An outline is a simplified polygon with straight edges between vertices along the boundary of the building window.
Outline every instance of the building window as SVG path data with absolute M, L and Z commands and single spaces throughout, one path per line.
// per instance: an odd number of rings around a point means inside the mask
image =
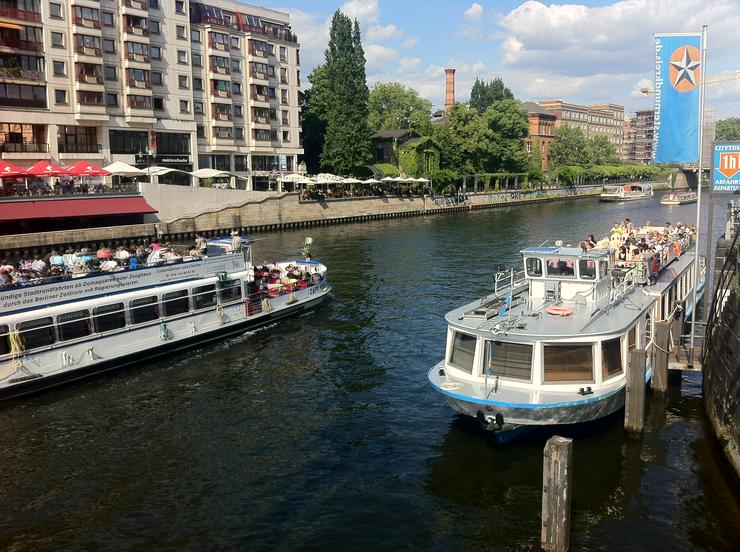
M 182 0 L 176 0 L 175 3 L 175 9 L 176 13 L 181 14 L 185 14 L 185 2 Z
M 49 9 L 50 17 L 56 18 L 63 19 L 62 11 L 62 7 L 61 4 L 57 3 L 49 3 Z
M 178 84 L 179 88 L 183 89 L 187 89 L 188 87 L 188 77 L 184 75 L 179 75 L 178 78 Z
M 153 97 L 153 109 L 158 110 L 160 111 L 165 109 L 164 100 L 164 98 L 160 97 Z
M 244 172 L 248 171 L 247 156 L 245 155 L 234 155 L 235 171 L 240 172 Z
M 149 0 L 149 8 L 152 9 L 158 9 L 159 7 L 159 0 Z
M 194 77 L 193 80 L 193 90 L 200 91 L 204 90 L 203 89 L 203 79 L 201 78 Z
M 118 105 L 118 94 L 108 93 L 106 95 L 106 105 L 110 107 L 117 107 Z
M 82 91 L 77 91 L 77 100 L 79 104 L 85 105 L 89 105 L 100 106 L 104 105 L 104 96 L 102 92 Z
M 66 104 L 68 103 L 67 96 L 67 91 L 65 90 L 58 89 L 56 90 L 55 91 L 55 103 L 58 104 Z
M 111 12 L 107 12 L 103 11 L 101 15 L 102 25 L 105 26 L 113 27 L 114 26 L 113 17 L 113 13 Z
M 185 26 L 177 25 L 176 28 L 176 35 L 178 39 L 186 39 L 186 28 Z
M 241 105 L 234 105 L 234 117 L 237 118 L 243 118 L 243 106 Z
M 196 137 L 200 139 L 206 138 L 205 137 L 205 127 L 201 125 L 197 125 L 199 126 L 196 126 Z
M 201 33 L 199 30 L 191 29 L 191 41 L 199 43 L 201 42 Z
M 154 34 L 156 35 L 160 34 L 160 22 L 155 20 L 150 19 L 149 22 L 149 30 L 150 34 Z
M 234 130 L 234 135 L 235 139 L 239 140 L 243 140 L 244 138 L 244 128 L 240 127 L 235 127 Z
M 231 49 L 239 49 L 239 38 L 237 37 L 231 37 L 230 40 Z
M 183 64 L 187 64 L 187 55 L 186 51 L 178 50 L 177 53 L 177 57 L 178 63 Z
M 195 101 L 194 104 L 194 113 L 199 114 L 203 114 L 204 112 L 204 104 L 203 102 Z
M 232 59 L 231 62 L 231 70 L 234 72 L 240 72 L 241 70 L 241 62 L 240 60 Z
M 151 46 L 150 49 L 151 58 L 154 60 L 161 60 L 161 47 Z
M 162 85 L 162 81 L 163 77 L 161 72 L 151 72 L 151 81 L 153 85 Z
M 66 74 L 66 66 L 64 61 L 53 61 L 53 72 L 55 76 L 65 76 Z
M 105 80 L 117 80 L 117 70 L 115 66 L 110 66 L 106 65 L 104 68 L 104 76 Z
M 290 140 L 289 135 L 289 131 L 282 131 L 282 141 L 285 142 L 289 142 Z
M 183 113 L 189 113 L 189 101 L 185 100 L 180 100 L 180 112 Z
M 202 65 L 202 58 L 201 54 L 192 53 L 191 57 L 192 59 L 192 65 L 196 67 L 201 67 Z
M 64 48 L 64 34 L 59 32 L 52 32 L 51 35 L 51 42 L 53 47 L 62 48 Z
M 114 54 L 115 52 L 115 41 L 113 40 L 107 39 L 103 39 L 103 48 L 104 52 L 110 54 Z
M 281 103 L 284 104 L 288 104 L 288 91 L 284 89 L 281 89 L 280 93 L 281 95 Z
M 288 84 L 288 79 L 287 68 L 281 68 L 280 71 L 280 79 L 281 83 L 286 84 Z
M 127 95 L 128 106 L 132 108 L 145 109 L 152 109 L 152 97 L 148 96 L 138 95 Z
M 232 82 L 232 93 L 236 95 L 241 95 L 242 93 L 242 87 L 241 83 L 237 82 Z
M 282 46 L 280 46 L 279 53 L 279 57 L 281 62 L 286 62 L 287 60 L 287 51 L 286 47 Z

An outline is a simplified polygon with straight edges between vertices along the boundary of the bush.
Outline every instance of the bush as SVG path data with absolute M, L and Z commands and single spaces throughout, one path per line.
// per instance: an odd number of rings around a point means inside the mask
M 450 193 L 456 191 L 460 185 L 460 175 L 452 169 L 443 169 L 430 173 L 431 185 L 434 191 L 439 194 Z
M 383 172 L 384 176 L 388 176 L 395 177 L 400 175 L 399 169 L 393 165 L 388 163 L 382 163 L 374 165 L 377 169 Z

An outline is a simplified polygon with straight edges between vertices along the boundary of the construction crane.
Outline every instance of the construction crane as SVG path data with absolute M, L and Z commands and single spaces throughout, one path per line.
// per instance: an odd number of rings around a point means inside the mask
M 705 84 L 715 84 L 721 82 L 723 82 L 740 79 L 740 71 L 736 71 L 734 72 L 730 72 L 717 75 L 710 76 L 705 79 Z M 652 87 L 645 87 L 640 89 L 641 93 L 648 95 L 655 93 L 656 89 Z

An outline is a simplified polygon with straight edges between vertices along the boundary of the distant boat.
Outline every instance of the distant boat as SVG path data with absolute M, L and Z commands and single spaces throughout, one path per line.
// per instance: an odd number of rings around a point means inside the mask
M 697 193 L 693 191 L 685 191 L 687 192 L 682 192 L 666 194 L 661 200 L 661 204 L 666 205 L 681 205 L 686 204 L 693 203 L 697 201 Z
M 604 186 L 600 198 L 601 201 L 626 201 L 648 199 L 653 198 L 653 190 L 651 185 L 646 183 L 631 183 L 623 185 L 610 185 Z

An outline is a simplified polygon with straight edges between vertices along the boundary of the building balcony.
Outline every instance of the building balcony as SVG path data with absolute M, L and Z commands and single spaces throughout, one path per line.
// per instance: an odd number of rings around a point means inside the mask
M 219 74 L 231 74 L 231 70 L 227 67 L 219 66 L 214 64 L 210 64 L 210 68 L 211 72 Z
M 147 28 L 135 26 L 124 26 L 124 32 L 129 35 L 133 36 L 129 37 L 124 36 L 124 42 L 128 38 L 132 38 L 149 37 L 149 29 Z
M 252 93 L 249 97 L 250 101 L 256 102 L 260 102 L 269 103 L 270 99 L 267 95 L 259 94 Z
M 232 117 L 230 113 L 225 113 L 216 111 L 212 113 L 212 118 L 219 121 L 231 121 Z
M 151 59 L 150 55 L 145 54 L 141 54 L 128 52 L 125 56 L 125 60 L 130 62 L 145 63 L 150 63 Z
M 252 48 L 251 47 L 248 51 L 250 55 L 255 56 L 266 58 L 270 57 L 269 56 L 269 53 L 263 50 L 259 50 Z
M 216 50 L 229 51 L 230 49 L 229 45 L 224 43 L 214 41 L 214 40 L 209 38 L 208 44 L 210 48 Z
M 252 117 L 252 122 L 256 124 L 270 125 L 270 120 L 269 116 L 256 116 L 256 115 Z
M 147 80 L 141 80 L 127 79 L 127 86 L 131 88 L 142 89 L 151 89 L 151 82 Z
M 0 107 L 17 108 L 38 108 L 47 109 L 47 103 L 46 98 L 37 99 L 15 98 L 0 97 Z
M 42 42 L 23 40 L 17 37 L 4 37 L 0 39 L 0 48 L 6 48 L 16 50 L 16 49 L 28 51 L 43 51 L 44 49 Z
M 8 142 L 0 143 L 0 153 L 49 153 L 49 147 L 48 143 L 38 142 Z
M 102 74 L 77 74 L 76 77 L 76 81 L 80 84 L 84 84 L 103 85 L 104 81 Z
M 122 5 L 126 8 L 131 8 L 143 11 L 148 13 L 149 8 L 149 4 L 148 0 L 123 0 Z
M 37 12 L 28 11 L 22 10 L 16 8 L 0 7 L 0 17 L 5 17 L 20 20 L 34 22 L 39 22 L 42 20 L 41 13 Z
M 0 67 L 0 80 L 10 79 L 31 81 L 36 82 L 45 82 L 46 79 L 44 71 L 39 71 L 16 68 Z
M 102 145 L 93 143 L 70 143 L 58 142 L 58 150 L 60 154 L 79 153 L 93 154 L 102 152 Z
M 216 89 L 212 89 L 211 94 L 217 97 L 224 98 L 231 98 L 232 94 L 231 91 L 225 90 Z
M 93 47 L 75 46 L 75 54 L 90 56 L 99 58 L 102 54 L 101 48 L 97 47 Z
M 73 20 L 74 25 L 81 27 L 88 28 L 99 29 L 101 28 L 101 24 L 100 20 L 92 19 L 87 19 L 80 17 L 74 17 Z

